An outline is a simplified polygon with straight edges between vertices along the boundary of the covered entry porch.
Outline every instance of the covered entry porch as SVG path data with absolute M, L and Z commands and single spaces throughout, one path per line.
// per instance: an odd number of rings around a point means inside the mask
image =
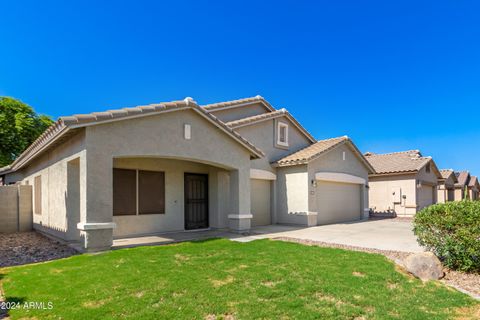
M 235 209 L 231 200 L 235 198 L 234 192 L 238 192 L 238 171 L 218 164 L 214 165 L 185 159 L 134 157 L 113 159 L 113 221 L 116 225 L 113 231 L 114 238 L 163 232 L 184 231 L 213 228 L 222 229 L 230 227 L 229 216 Z M 247 224 L 240 226 L 231 226 L 235 229 L 248 228 Z

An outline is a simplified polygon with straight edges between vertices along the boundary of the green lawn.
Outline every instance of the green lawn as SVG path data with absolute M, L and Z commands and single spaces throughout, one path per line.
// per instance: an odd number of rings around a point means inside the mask
M 66 319 L 110 319 L 114 318 L 151 319 L 171 318 L 200 319 L 208 318 L 249 319 L 259 318 L 282 319 L 445 319 L 454 317 L 460 308 L 467 314 L 476 307 L 474 301 L 465 295 L 434 282 L 425 283 L 396 271 L 395 266 L 385 258 L 379 255 L 335 249 L 305 246 L 298 244 L 267 240 L 261 240 L 248 243 L 239 243 L 221 239 L 200 242 L 191 242 L 173 245 L 119 250 L 95 255 L 81 255 L 46 263 L 0 270 L 2 286 L 9 301 L 29 302 L 53 302 L 53 310 L 18 309 L 10 312 L 11 319 L 16 319 L 24 317 Z

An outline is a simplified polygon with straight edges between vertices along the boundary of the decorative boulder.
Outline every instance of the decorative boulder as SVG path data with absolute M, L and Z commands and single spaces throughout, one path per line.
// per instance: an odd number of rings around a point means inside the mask
M 442 278 L 444 274 L 442 265 L 440 261 L 433 253 L 429 252 L 425 252 L 421 253 L 415 253 L 410 255 L 405 259 L 404 264 L 407 271 L 411 273 L 415 276 L 423 280 L 436 280 Z

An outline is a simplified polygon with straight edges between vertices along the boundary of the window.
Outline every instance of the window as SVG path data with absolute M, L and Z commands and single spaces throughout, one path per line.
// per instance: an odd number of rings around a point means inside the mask
M 287 146 L 288 148 L 288 126 L 287 124 L 282 122 L 278 122 L 277 127 L 277 144 L 281 146 Z
M 136 170 L 122 169 L 118 169 L 114 168 L 113 171 L 113 215 L 117 216 L 122 215 L 136 215 Z
M 127 169 L 115 169 L 113 171 L 113 215 L 117 216 L 124 215 L 153 214 L 165 214 L 165 176 L 164 172 Z
M 426 166 L 426 173 L 430 173 L 431 169 L 431 166 L 430 161 Z
M 165 213 L 165 176 L 164 172 L 146 171 L 138 171 L 138 187 L 139 203 L 138 214 L 154 214 Z
M 34 213 L 38 215 L 42 215 L 42 185 L 41 176 L 38 176 L 34 178 Z

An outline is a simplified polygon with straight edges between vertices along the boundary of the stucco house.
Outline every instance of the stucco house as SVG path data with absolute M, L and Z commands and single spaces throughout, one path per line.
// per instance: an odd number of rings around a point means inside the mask
M 437 195 L 437 203 L 444 203 L 450 201 L 455 201 L 455 185 L 458 181 L 453 169 L 442 169 L 440 171 L 442 178 L 438 180 Z
M 471 176 L 468 184 L 469 198 L 471 200 L 478 200 L 479 198 L 480 185 L 477 177 L 475 176 Z
M 365 156 L 374 168 L 375 172 L 369 176 L 369 197 L 370 207 L 373 212 L 380 213 L 393 213 L 399 216 L 410 216 L 415 215 L 417 211 L 436 202 L 437 198 L 437 190 L 438 180 L 442 178 L 441 174 L 432 158 L 422 156 L 419 150 L 410 150 L 407 151 L 383 154 L 366 153 Z
M 199 230 L 207 228 L 229 229 L 239 232 L 248 231 L 251 227 L 276 223 L 291 223 L 305 226 L 362 219 L 368 217 L 368 175 L 374 173 L 373 168 L 348 137 L 317 141 L 284 109 L 276 110 L 261 96 L 201 106 L 192 99 L 64 117 L 60 118 L 9 166 L 0 169 L 0 175 L 5 182 L 33 185 L 33 220 L 35 229 L 74 243 L 78 243 L 86 250 L 94 251 L 108 249 L 115 238 L 164 232 Z
M 470 190 L 469 186 L 470 180 L 470 172 L 466 171 L 457 171 L 456 170 L 455 175 L 457 178 L 457 183 L 455 183 L 455 191 L 454 195 L 455 197 L 455 201 L 461 201 L 465 199 L 466 197 L 466 192 L 468 192 L 469 197 L 470 195 Z

